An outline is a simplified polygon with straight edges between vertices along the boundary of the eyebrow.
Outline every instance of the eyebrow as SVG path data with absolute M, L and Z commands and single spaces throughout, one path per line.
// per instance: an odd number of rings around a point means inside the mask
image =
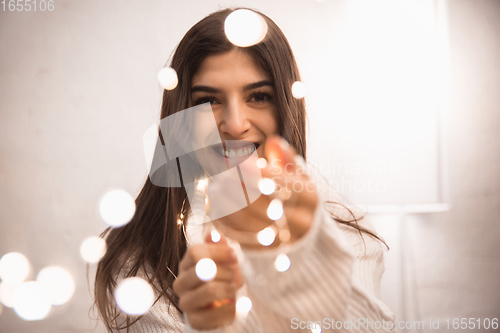
M 244 92 L 251 90 L 265 86 L 275 87 L 271 81 L 263 80 L 258 82 L 247 84 L 243 89 Z M 191 88 L 191 92 L 201 92 L 214 93 L 218 93 L 222 92 L 219 89 L 208 86 L 201 85 L 197 85 Z

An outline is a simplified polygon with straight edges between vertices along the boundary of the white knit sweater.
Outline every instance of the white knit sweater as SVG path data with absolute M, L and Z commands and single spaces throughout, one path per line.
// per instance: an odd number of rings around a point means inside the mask
M 318 206 L 312 226 L 306 235 L 290 246 L 262 251 L 243 251 L 245 260 L 242 264 L 242 272 L 245 278 L 245 286 L 239 291 L 252 299 L 252 307 L 246 319 L 236 319 L 231 326 L 208 332 L 310 332 L 315 322 L 325 332 L 332 330 L 340 332 L 392 332 L 395 325 L 394 315 L 386 305 L 380 301 L 380 282 L 384 269 L 383 252 L 385 246 L 365 233 L 362 239 L 357 230 L 334 221 L 322 202 Z M 136 323 L 129 328 L 132 333 L 195 332 L 173 306 L 163 301 L 157 303 Z M 292 263 L 286 272 L 278 272 L 274 267 L 274 261 L 279 253 L 286 253 Z M 373 230 L 366 217 L 359 221 L 360 226 Z M 338 209 L 334 212 L 336 216 L 350 217 Z M 199 241 L 200 235 L 191 236 L 191 243 Z
M 246 295 L 252 300 L 252 307 L 248 315 L 243 318 L 237 316 L 232 325 L 218 329 L 203 332 L 217 333 L 242 332 L 248 333 L 287 332 L 326 332 L 330 330 L 340 332 L 395 332 L 395 316 L 380 299 L 380 283 L 384 270 L 383 252 L 385 248 L 381 242 L 364 233 L 362 238 L 358 230 L 334 221 L 331 215 L 347 220 L 353 219 L 346 209 L 340 205 L 326 208 L 326 200 L 345 204 L 345 200 L 325 184 L 320 173 L 308 164 L 305 168 L 309 177 L 316 185 L 319 201 L 311 228 L 303 237 L 291 245 L 258 251 L 242 250 L 237 245 L 229 243 L 235 248 L 245 282 L 244 286 L 238 291 L 239 296 Z M 174 306 L 162 299 L 158 302 L 130 328 L 130 333 L 199 332 L 190 327 L 187 318 L 181 316 Z M 210 224 L 205 223 L 203 228 L 195 224 L 191 215 L 188 220 L 187 236 L 188 246 L 203 241 L 203 237 L 211 228 Z M 280 253 L 285 253 L 291 261 L 290 268 L 284 272 L 277 271 L 274 266 L 275 259 Z M 358 221 L 359 225 L 370 230 L 374 230 L 367 217 Z M 355 207 L 349 207 L 357 217 L 361 216 Z

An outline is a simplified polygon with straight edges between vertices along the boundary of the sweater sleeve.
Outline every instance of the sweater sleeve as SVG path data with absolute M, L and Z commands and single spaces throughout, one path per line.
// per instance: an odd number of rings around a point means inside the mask
M 365 233 L 362 237 L 356 229 L 340 224 L 332 219 L 321 196 L 311 228 L 303 237 L 291 245 L 262 251 L 242 250 L 243 260 L 240 264 L 245 280 L 245 286 L 239 292 L 249 297 L 252 302 L 252 308 L 245 318 L 237 316 L 232 325 L 209 331 L 198 331 L 191 328 L 186 318 L 168 312 L 162 304 L 157 304 L 137 324 L 136 329 L 131 333 L 139 333 L 181 331 L 193 333 L 225 333 L 242 332 L 247 333 L 303 331 L 311 332 L 311 328 L 318 327 L 325 331 L 332 329 L 341 332 L 393 332 L 395 324 L 392 312 L 380 299 L 380 282 L 384 269 L 382 244 Z M 277 271 L 273 265 L 279 254 L 286 254 L 291 262 L 290 268 L 284 272 Z M 360 226 L 367 223 L 366 217 L 360 221 Z
M 383 248 L 380 242 L 365 234 L 362 239 L 356 229 L 342 225 L 332 220 L 324 204 L 319 204 L 312 226 L 305 236 L 290 246 L 264 251 L 243 251 L 245 260 L 240 264 L 247 284 L 243 287 L 243 293 L 252 300 L 252 308 L 244 319 L 237 317 L 232 325 L 217 330 L 205 332 L 216 333 L 243 332 L 247 333 L 268 332 L 311 332 L 311 328 L 320 328 L 324 331 L 332 329 L 341 332 L 394 332 L 394 316 L 388 307 L 379 299 L 380 280 L 384 270 L 383 259 Z M 273 266 L 277 256 L 283 253 L 287 255 L 291 263 L 290 268 L 284 272 L 277 271 Z M 199 333 L 186 325 L 186 332 Z M 366 217 L 364 223 L 366 228 Z
M 245 278 L 255 309 L 266 332 L 271 329 L 279 331 L 304 328 L 312 328 L 308 323 L 315 323 L 324 329 L 332 329 L 336 322 L 341 322 L 343 328 L 360 332 L 390 332 L 394 324 L 394 317 L 390 310 L 377 298 L 380 279 L 384 270 L 382 245 L 365 234 L 362 241 L 357 230 L 339 224 L 332 219 L 322 202 L 317 208 L 312 226 L 306 235 L 290 246 L 266 251 L 244 251 L 248 269 L 244 270 Z M 284 252 L 292 263 L 286 272 L 278 272 L 274 267 L 275 257 Z

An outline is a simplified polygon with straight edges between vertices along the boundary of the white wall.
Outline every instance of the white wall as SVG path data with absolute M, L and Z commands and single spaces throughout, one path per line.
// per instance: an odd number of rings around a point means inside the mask
M 53 312 L 47 319 L 37 322 L 24 322 L 10 309 L 4 308 L 0 316 L 0 332 L 105 332 L 87 316 L 91 301 L 88 291 L 84 264 L 79 255 L 80 242 L 86 237 L 97 234 L 105 228 L 97 213 L 97 202 L 108 188 L 121 187 L 136 196 L 147 175 L 142 149 L 142 134 L 158 114 L 161 94 L 156 79 L 157 70 L 165 64 L 176 44 L 189 27 L 210 12 L 228 5 L 247 5 L 261 10 L 275 20 L 288 37 L 301 67 L 307 67 L 307 57 L 323 47 L 318 31 L 338 28 L 347 1 L 226 1 L 175 2 L 171 1 L 56 1 L 54 12 L 0 12 L 0 255 L 13 251 L 23 252 L 32 261 L 34 274 L 47 265 L 61 265 L 71 272 L 77 282 L 77 291 L 72 301 Z M 499 2 L 482 0 L 478 1 L 450 1 L 451 42 L 453 83 L 451 111 L 453 118 L 450 134 L 450 182 L 453 186 L 452 211 L 407 218 L 406 238 L 414 245 L 406 253 L 413 279 L 406 284 L 415 287 L 415 292 L 404 294 L 409 303 L 407 317 L 416 318 L 492 317 L 500 313 L 499 280 L 500 249 L 496 238 L 500 233 L 498 221 L 500 184 L 499 125 L 500 47 Z M 380 231 L 392 247 L 387 256 L 387 273 L 384 285 L 384 300 L 399 314 L 401 310 L 401 296 L 394 286 L 400 282 L 398 238 L 392 216 L 376 220 Z
M 401 320 L 403 313 L 402 301 L 406 304 L 406 320 L 413 322 L 424 320 L 425 330 L 407 330 L 407 332 L 429 332 L 429 319 L 440 320 L 440 331 L 447 332 L 445 319 L 464 318 L 498 318 L 500 314 L 500 246 L 498 240 L 500 233 L 500 105 L 500 20 L 500 3 L 496 1 L 449 1 L 450 27 L 451 75 L 452 79 L 449 132 L 449 165 L 451 192 L 451 212 L 411 215 L 404 221 L 406 287 L 403 301 L 398 293 L 401 284 L 400 247 L 398 233 L 399 226 L 394 216 L 377 216 L 379 230 L 393 246 L 386 257 L 387 270 L 382 289 L 387 302 L 397 313 Z M 488 332 L 493 330 L 476 329 L 465 330 L 475 332 Z

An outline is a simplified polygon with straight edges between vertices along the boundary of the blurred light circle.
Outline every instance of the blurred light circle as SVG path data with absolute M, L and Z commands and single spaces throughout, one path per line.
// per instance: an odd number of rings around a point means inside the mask
M 201 191 L 205 191 L 208 184 L 208 181 L 205 179 L 201 179 L 197 184 L 197 190 Z
M 258 168 L 262 169 L 266 167 L 267 165 L 267 160 L 263 158 L 259 158 L 256 163 L 257 163 Z
M 312 333 L 321 333 L 322 331 L 321 326 L 319 325 L 320 324 L 314 323 L 311 328 Z
M 51 308 L 50 294 L 45 287 L 39 283 L 34 281 L 30 281 L 21 284 L 16 290 L 14 297 L 14 310 L 18 316 L 25 320 L 30 321 L 45 319 Z
M 269 195 L 275 192 L 276 186 L 275 182 L 272 179 L 268 178 L 262 178 L 258 183 L 258 187 L 261 193 L 265 195 Z
M 3 305 L 7 307 L 12 308 L 14 307 L 14 296 L 16 289 L 23 283 L 21 282 L 15 282 L 2 281 L 0 284 L 0 301 Z
M 216 243 L 220 241 L 221 240 L 221 236 L 219 232 L 216 230 L 212 230 L 211 233 L 211 238 L 214 243 Z
M 217 272 L 217 268 L 215 262 L 212 260 L 208 258 L 203 258 L 205 259 L 202 259 L 197 263 L 195 268 L 197 276 L 203 281 L 209 281 L 215 278 Z
M 268 246 L 272 244 L 275 240 L 276 234 L 273 228 L 269 227 L 267 227 L 259 232 L 257 235 L 257 238 L 260 244 L 264 246 Z
M 50 300 L 52 305 L 61 305 L 69 301 L 73 295 L 75 290 L 75 284 L 73 278 L 69 272 L 64 269 L 60 267 L 53 266 L 51 267 L 46 267 L 40 271 L 37 277 L 37 282 L 46 288 L 50 296 Z
M 290 267 L 291 263 L 290 260 L 287 255 L 282 253 L 283 254 L 278 255 L 276 259 L 274 264 L 276 269 L 281 272 L 283 272 L 287 271 Z
M 236 309 L 237 315 L 242 316 L 246 316 L 251 309 L 252 308 L 252 304 L 251 300 L 247 297 L 241 297 L 237 300 L 236 305 Z
M 297 81 L 293 83 L 292 88 L 292 94 L 295 98 L 300 99 L 306 96 L 307 94 L 307 88 L 305 84 L 300 81 Z
M 14 282 L 21 282 L 25 280 L 28 275 L 30 271 L 30 264 L 27 258 L 23 254 L 16 252 L 12 252 L 4 255 L 0 260 L 0 277 L 3 281 Z
M 233 44 L 240 47 L 248 47 L 256 44 L 262 41 L 265 37 L 267 33 L 268 27 L 266 22 L 262 16 L 250 10 L 244 9 L 241 9 L 234 11 L 226 17 L 224 27 L 225 33 L 229 41 Z
M 87 262 L 91 263 L 95 263 L 99 261 L 104 255 L 106 251 L 106 245 L 105 240 L 97 236 L 93 236 L 86 239 L 82 242 L 80 249 L 80 253 L 83 259 Z
M 178 78 L 175 69 L 174 69 L 170 67 L 164 67 L 158 72 L 157 77 L 161 86 L 162 87 L 167 90 L 172 90 L 177 86 L 178 82 Z
M 278 220 L 282 217 L 284 212 L 283 209 L 283 205 L 281 200 L 277 199 L 273 199 L 269 205 L 268 208 L 267 213 L 269 218 L 273 220 Z
M 153 304 L 155 299 L 154 292 L 148 282 L 141 278 L 137 277 L 131 277 L 123 280 L 118 286 L 114 294 L 117 305 L 124 313 L 131 315 L 141 315 L 147 312 Z
M 128 223 L 132 218 L 135 212 L 135 205 L 134 200 L 129 193 L 120 189 L 110 191 L 104 195 L 100 202 L 99 209 L 100 216 L 105 223 L 112 227 L 120 227 Z

